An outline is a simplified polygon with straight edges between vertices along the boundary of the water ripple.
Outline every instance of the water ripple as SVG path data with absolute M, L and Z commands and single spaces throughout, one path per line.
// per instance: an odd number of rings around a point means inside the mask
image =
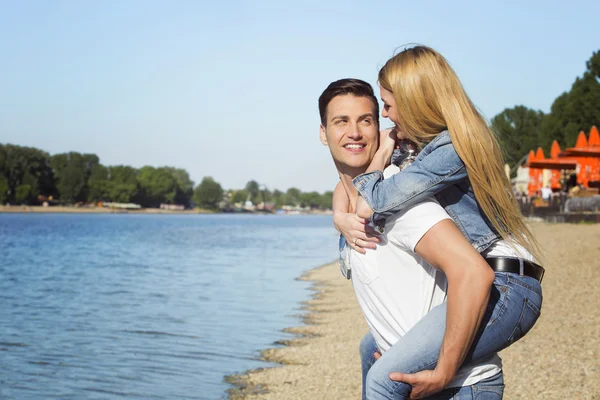
M 223 380 L 223 376 L 271 364 L 259 360 L 259 349 L 270 347 L 279 339 L 293 337 L 280 329 L 300 323 L 298 317 L 289 314 L 308 296 L 308 283 L 295 280 L 303 271 L 335 259 L 335 235 L 329 217 L 186 216 L 14 214 L 0 214 L 0 339 L 0 398 L 31 399 L 118 399 L 122 398 L 157 399 L 222 399 L 228 386 Z

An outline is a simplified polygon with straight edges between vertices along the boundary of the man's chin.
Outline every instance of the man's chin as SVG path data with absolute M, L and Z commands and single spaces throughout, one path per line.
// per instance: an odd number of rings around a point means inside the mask
M 337 161 L 339 172 L 345 172 L 351 174 L 357 175 L 361 173 L 366 171 L 370 163 L 371 162 L 358 162 L 355 160 L 350 161 L 346 160 L 346 161 Z

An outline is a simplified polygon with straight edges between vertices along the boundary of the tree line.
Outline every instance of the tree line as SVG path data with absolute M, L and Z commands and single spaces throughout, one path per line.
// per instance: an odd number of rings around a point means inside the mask
M 332 192 L 303 192 L 296 188 L 291 188 L 284 192 L 277 190 L 271 191 L 254 180 L 249 181 L 243 190 L 224 190 L 221 185 L 211 177 L 204 177 L 196 187 L 186 170 L 172 167 L 159 167 L 145 166 L 139 169 L 125 165 L 109 166 L 101 165 L 98 155 L 73 152 L 52 155 L 40 149 L 9 144 L 0 144 L 0 204 L 26 204 L 35 205 L 47 202 L 69 205 L 80 203 L 110 202 L 139 204 L 143 207 L 158 207 L 162 204 L 179 204 L 187 207 L 196 206 L 209 209 L 230 208 L 236 203 L 269 203 L 278 209 L 284 205 L 326 209 L 331 208 Z
M 595 52 L 586 63 L 586 68 L 582 76 L 576 78 L 569 91 L 563 93 L 554 100 L 549 113 L 531 109 L 523 105 L 506 109 L 491 119 L 491 125 L 497 136 L 505 154 L 506 161 L 512 165 L 519 162 L 531 150 L 541 147 L 548 156 L 553 140 L 557 140 L 562 148 L 574 146 L 579 132 L 583 130 L 587 134 L 592 126 L 600 124 L 600 50 Z

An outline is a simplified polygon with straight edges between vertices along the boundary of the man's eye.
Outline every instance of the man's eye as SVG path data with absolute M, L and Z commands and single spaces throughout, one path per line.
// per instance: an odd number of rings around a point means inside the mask
M 370 119 L 366 119 L 364 120 L 363 121 L 363 122 L 369 125 L 372 124 L 372 120 Z
M 338 125 L 348 122 L 345 120 L 338 120 L 334 123 L 337 125 Z

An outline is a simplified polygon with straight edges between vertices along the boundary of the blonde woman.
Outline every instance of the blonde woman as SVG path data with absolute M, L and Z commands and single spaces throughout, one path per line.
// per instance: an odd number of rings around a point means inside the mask
M 470 243 L 486 260 L 495 273 L 494 286 L 476 285 L 458 266 L 450 273 L 446 272 L 448 283 L 448 301 L 432 310 L 374 363 L 368 372 L 365 385 L 367 399 L 397 399 L 420 398 L 438 392 L 449 383 L 462 363 L 482 358 L 501 350 L 523 337 L 533 326 L 539 317 L 542 301 L 541 281 L 544 270 L 534 261 L 535 242 L 521 215 L 504 172 L 501 151 L 493 134 L 466 94 L 457 76 L 444 58 L 432 48 L 417 46 L 402 51 L 390 59 L 379 72 L 379 79 L 384 107 L 381 115 L 390 119 L 396 126 L 392 133 L 382 135 L 379 148 L 367 172 L 356 177 L 353 182 L 360 195 L 357 202 L 357 215 L 381 227 L 386 218 L 433 196 L 447 212 Z M 397 139 L 410 140 L 422 150 L 411 165 L 385 181 L 382 172 L 390 159 Z M 350 219 L 336 218 L 336 225 L 357 252 L 373 246 L 372 240 L 366 233 L 347 223 Z M 334 208 L 343 209 L 338 203 Z

